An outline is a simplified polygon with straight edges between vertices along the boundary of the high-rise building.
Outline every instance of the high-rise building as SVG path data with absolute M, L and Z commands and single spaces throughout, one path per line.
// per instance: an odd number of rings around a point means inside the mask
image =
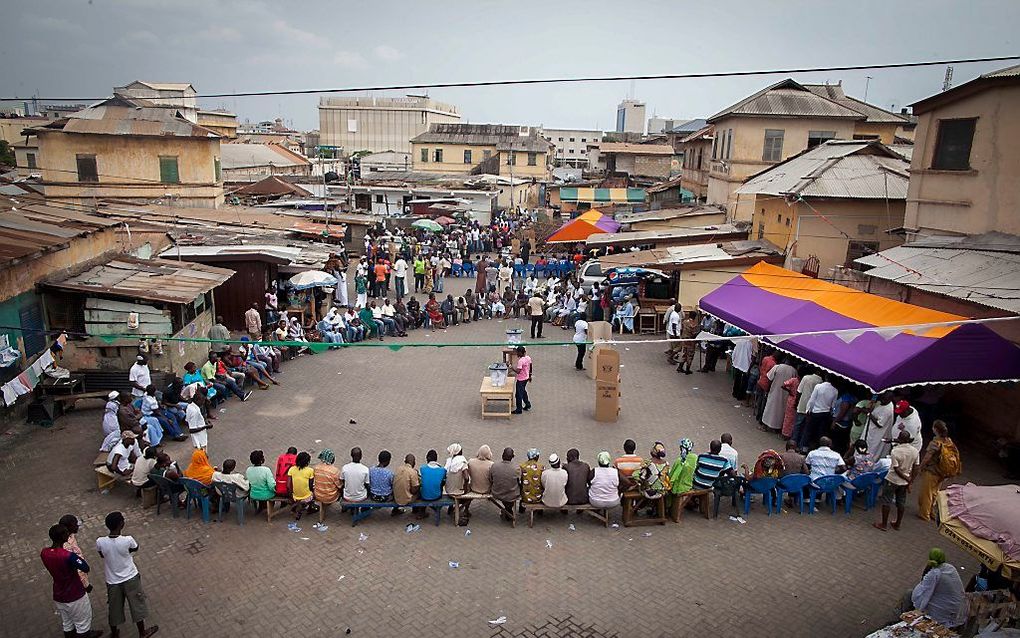
M 410 139 L 428 131 L 432 124 L 458 123 L 461 117 L 456 107 L 419 96 L 411 96 L 400 98 L 351 97 L 347 98 L 321 98 L 319 107 L 320 125 L 320 143 L 324 148 L 333 147 L 347 154 L 365 150 L 373 152 L 394 151 L 410 154 L 411 148 Z
M 645 103 L 636 100 L 626 99 L 619 104 L 617 109 L 616 128 L 616 132 L 626 132 L 643 134 L 645 131 L 645 119 L 646 107 Z

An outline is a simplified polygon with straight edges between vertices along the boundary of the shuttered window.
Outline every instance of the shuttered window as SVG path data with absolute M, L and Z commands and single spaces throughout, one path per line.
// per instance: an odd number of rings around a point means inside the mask
M 86 155 L 78 154 L 76 158 L 77 173 L 79 182 L 99 182 L 97 164 L 95 155 Z
M 176 184 L 180 183 L 178 165 L 178 158 L 175 156 L 159 156 L 160 181 L 165 184 Z
M 956 119 L 940 120 L 937 139 L 932 162 L 932 168 L 939 170 L 970 170 L 969 158 L 975 130 L 976 118 Z

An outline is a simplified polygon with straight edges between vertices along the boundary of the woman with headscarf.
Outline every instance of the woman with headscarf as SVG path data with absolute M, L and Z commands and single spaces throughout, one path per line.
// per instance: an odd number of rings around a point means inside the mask
M 745 480 L 755 480 L 763 478 L 773 478 L 777 479 L 781 477 L 785 469 L 785 464 L 779 454 L 775 450 L 769 449 L 762 452 L 756 460 L 753 469 L 749 472 L 746 464 L 741 466 L 743 470 Z
M 443 329 L 446 329 L 444 316 L 440 308 L 439 304 L 435 298 L 435 294 L 430 292 L 428 295 L 428 300 L 425 306 L 425 311 L 429 320 L 430 327 L 433 331 L 437 326 Z
M 462 446 L 458 443 L 454 443 L 447 447 L 448 455 L 444 467 L 446 471 L 446 479 L 445 490 L 447 495 L 463 495 L 467 489 L 469 479 L 468 476 L 468 460 L 464 457 Z
M 915 609 L 921 611 L 934 620 L 949 628 L 958 627 L 966 621 L 968 607 L 965 597 L 965 589 L 956 567 L 946 562 L 946 554 L 939 548 L 932 548 L 928 555 L 928 561 L 920 581 L 904 601 L 904 610 Z
M 876 460 L 873 455 L 869 452 L 867 443 L 864 439 L 859 439 L 853 444 L 851 453 L 847 454 L 844 460 L 847 468 L 846 478 L 852 481 L 863 473 L 873 472 Z
M 606 509 L 620 506 L 620 475 L 618 470 L 612 466 L 612 457 L 608 451 L 600 451 L 596 458 L 597 465 L 594 469 L 589 489 L 589 501 L 592 506 Z
M 335 453 L 327 447 L 318 454 L 318 458 L 321 462 L 313 466 L 313 488 L 315 501 L 322 505 L 332 504 L 339 500 L 341 487 L 340 469 L 335 466 Z
M 656 500 L 662 498 L 670 488 L 669 475 L 669 466 L 666 461 L 666 448 L 662 442 L 658 441 L 652 445 L 649 459 L 643 463 L 634 476 L 638 482 L 640 491 L 646 500 Z
M 212 477 L 215 469 L 209 462 L 208 455 L 204 449 L 196 449 L 193 453 L 190 463 L 184 472 L 184 476 L 198 481 L 206 486 L 210 486 L 212 482 Z
M 694 444 L 690 438 L 683 438 L 678 442 L 679 454 L 669 470 L 670 490 L 673 495 L 678 495 L 690 491 L 693 487 L 694 472 L 697 464 L 697 455 L 691 454 Z
M 543 488 L 541 480 L 541 476 L 545 466 L 539 461 L 540 455 L 540 451 L 536 448 L 530 448 L 527 452 L 527 460 L 520 465 L 521 479 L 521 487 L 522 495 L 521 504 L 536 504 L 541 503 L 543 494 Z
M 489 474 L 490 469 L 493 464 L 491 448 L 487 445 L 482 445 L 479 449 L 475 457 L 471 459 L 467 462 L 470 487 L 471 492 L 482 494 L 486 494 L 490 492 L 491 486 Z

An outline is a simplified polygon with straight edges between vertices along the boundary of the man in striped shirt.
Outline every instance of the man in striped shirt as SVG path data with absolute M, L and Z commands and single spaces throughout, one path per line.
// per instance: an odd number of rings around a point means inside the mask
M 720 454 L 722 444 L 718 439 L 710 442 L 710 452 L 699 455 L 697 461 L 693 481 L 693 489 L 711 489 L 717 479 L 721 476 L 732 474 L 735 470 L 729 460 Z

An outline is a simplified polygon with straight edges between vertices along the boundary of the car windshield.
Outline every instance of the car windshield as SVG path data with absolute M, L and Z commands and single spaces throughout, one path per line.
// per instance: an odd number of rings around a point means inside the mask
M 602 272 L 601 267 L 599 263 L 593 263 L 589 264 L 585 272 L 584 276 L 589 277 L 594 277 L 601 276 Z

